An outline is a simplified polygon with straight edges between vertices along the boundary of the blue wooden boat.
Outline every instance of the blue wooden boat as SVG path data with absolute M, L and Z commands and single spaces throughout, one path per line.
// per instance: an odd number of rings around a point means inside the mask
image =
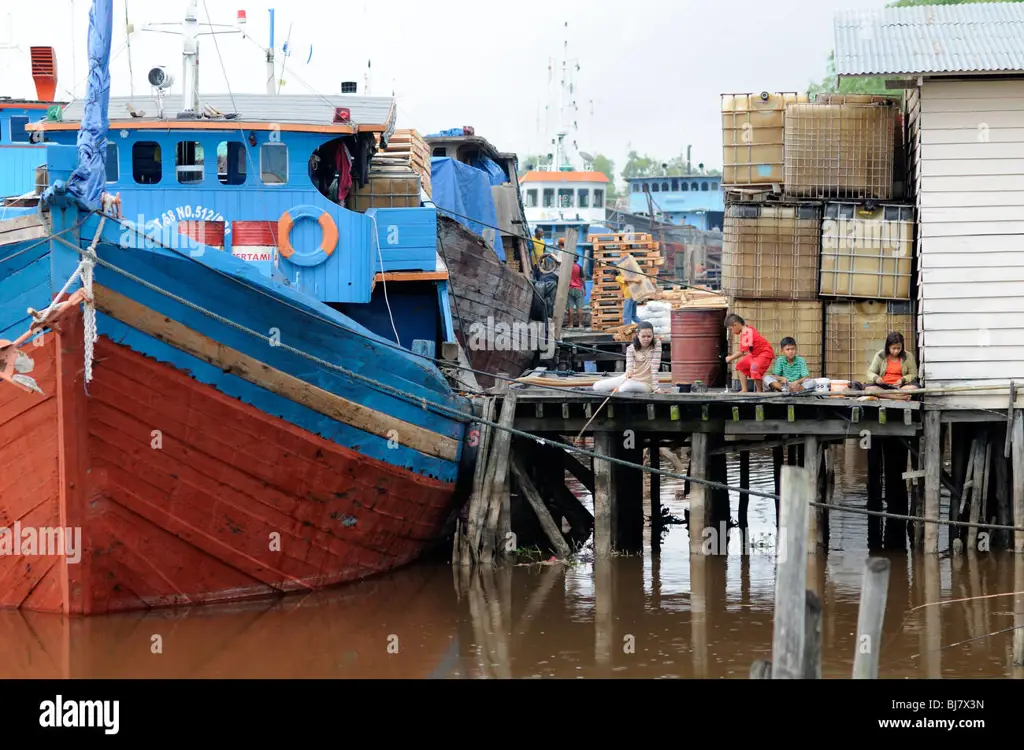
M 424 353 L 452 335 L 445 282 L 431 241 L 429 263 L 423 233 L 434 239 L 431 208 L 356 214 L 316 193 L 306 167 L 310 150 L 337 155 L 337 144 L 360 151 L 363 138 L 393 125 L 393 102 L 370 100 L 340 104 L 276 100 L 276 109 L 236 94 L 237 109 L 215 118 L 198 117 L 194 90 L 162 120 L 153 115 L 108 120 L 112 0 L 93 0 L 89 31 L 90 80 L 84 109 L 46 127 L 47 188 L 35 214 L 0 223 L 0 495 L 0 527 L 50 530 L 51 545 L 0 556 L 0 606 L 80 614 L 250 598 L 292 591 L 310 591 L 392 569 L 416 559 L 435 541 L 453 514 L 469 406 Z M 414 266 L 398 284 L 375 272 L 387 248 L 400 248 Z M 224 170 L 196 170 L 198 157 L 213 153 L 226 141 Z M 185 26 L 195 24 L 194 0 Z

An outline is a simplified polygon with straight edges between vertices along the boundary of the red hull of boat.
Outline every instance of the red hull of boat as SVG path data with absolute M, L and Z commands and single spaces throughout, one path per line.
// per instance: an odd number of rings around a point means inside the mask
M 101 337 L 95 346 L 92 381 L 85 390 L 81 310 L 66 316 L 60 333 L 46 333 L 43 346 L 24 349 L 35 362 L 34 376 L 45 395 L 31 394 L 4 382 L 0 395 L 0 526 L 81 528 L 81 559 L 77 563 L 64 556 L 0 556 L 0 607 L 86 615 L 152 607 L 245 599 L 292 591 L 311 591 L 393 569 L 414 560 L 439 536 L 450 510 L 455 487 L 363 456 L 226 395 L 172 368 Z

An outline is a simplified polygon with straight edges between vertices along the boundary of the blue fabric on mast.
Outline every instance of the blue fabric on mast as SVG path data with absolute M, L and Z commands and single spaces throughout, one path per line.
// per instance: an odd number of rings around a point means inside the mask
M 90 68 L 84 112 L 78 135 L 78 163 L 67 184 L 67 191 L 83 207 L 90 210 L 99 209 L 106 180 L 106 143 L 109 124 L 108 111 L 110 87 L 109 63 L 112 33 L 112 0 L 93 0 L 90 15 L 88 46 Z

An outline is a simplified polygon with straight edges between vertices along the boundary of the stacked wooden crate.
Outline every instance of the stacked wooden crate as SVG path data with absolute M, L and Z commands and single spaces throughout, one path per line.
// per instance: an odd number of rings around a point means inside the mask
M 594 270 L 594 282 L 590 304 L 592 330 L 603 331 L 624 324 L 623 314 L 624 300 L 620 286 L 617 281 L 618 272 L 615 266 L 620 266 L 631 255 L 641 272 L 653 283 L 665 261 L 659 245 L 650 234 L 636 233 L 621 234 L 595 234 L 588 237 L 593 246 Z
M 401 129 L 395 131 L 387 143 L 386 147 L 374 157 L 373 162 L 390 166 L 404 166 L 410 168 L 420 176 L 422 187 L 428 197 L 432 196 L 431 179 L 431 164 L 430 149 L 420 133 L 414 129 Z M 379 148 L 379 135 L 377 138 Z
M 782 337 L 793 336 L 813 375 L 863 382 L 868 365 L 890 331 L 901 331 L 913 351 L 911 291 L 913 209 L 894 203 L 894 157 L 902 147 L 897 108 L 889 97 L 820 95 L 812 103 L 802 96 L 764 94 L 743 98 L 733 95 L 723 100 L 726 212 L 723 237 L 722 288 L 730 297 L 731 309 L 763 334 L 777 350 Z

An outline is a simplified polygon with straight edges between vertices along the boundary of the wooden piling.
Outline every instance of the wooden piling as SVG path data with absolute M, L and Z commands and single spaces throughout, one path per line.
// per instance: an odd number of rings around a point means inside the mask
M 710 528 L 710 492 L 707 486 L 699 482 L 693 482 L 690 489 L 689 500 L 689 528 L 690 550 L 691 554 L 703 554 L 703 534 L 705 529 Z M 690 474 L 694 479 L 708 479 L 708 435 L 704 433 L 693 433 L 691 439 L 690 462 L 691 467 Z
M 570 556 L 570 550 L 563 536 L 559 527 L 551 516 L 542 498 L 533 483 L 520 456 L 512 456 L 511 469 L 523 494 L 534 511 L 546 536 L 551 543 L 552 547 L 558 557 L 564 560 Z
M 479 425 L 478 444 L 478 452 L 474 472 L 473 485 L 468 505 L 466 523 L 458 526 L 456 537 L 458 553 L 453 555 L 461 566 L 470 566 L 478 561 L 480 532 L 486 512 L 487 485 L 486 481 L 492 432 L 490 425 L 483 423 Z M 485 397 L 480 404 L 480 413 L 483 419 L 488 422 L 493 421 L 495 402 L 494 397 Z
M 1019 667 L 1024 667 L 1024 556 L 1016 556 L 1014 568 L 1014 588 L 1017 593 L 1015 597 L 1015 602 L 1013 646 L 1013 664 Z
M 808 502 L 820 502 L 819 488 L 820 456 L 818 439 L 814 436 L 808 436 L 804 442 L 804 467 L 808 472 L 812 482 L 811 496 Z M 824 550 L 823 527 L 824 508 L 810 507 L 809 512 L 809 525 L 807 551 L 812 554 Z
M 805 647 L 807 539 L 811 498 L 813 494 L 812 479 L 806 468 L 785 465 L 782 470 L 781 516 L 778 532 L 779 545 L 776 576 L 772 668 L 772 679 L 801 679 L 804 672 L 803 664 Z
M 1024 418 L 1021 411 L 1017 410 L 1014 418 L 1011 451 L 1013 486 L 1012 494 L 1014 526 L 1018 529 L 1024 529 Z M 1019 530 L 1014 532 L 1014 549 L 1017 554 L 1024 554 L 1024 531 Z
M 939 527 L 938 523 L 941 498 L 941 479 L 942 461 L 941 438 L 941 415 L 939 411 L 926 411 L 924 416 L 923 445 L 918 463 L 925 472 L 924 483 L 924 517 L 934 522 L 926 522 L 923 529 L 924 543 L 924 553 L 937 555 L 938 549 Z M 951 503 L 956 501 L 951 496 Z
M 987 468 L 990 443 L 987 429 L 983 427 L 979 430 L 979 434 L 975 441 L 974 454 L 973 481 L 971 492 L 969 519 L 971 523 L 979 523 L 985 499 L 987 480 Z M 973 526 L 967 529 L 967 549 L 971 551 L 977 551 L 978 528 Z
M 866 561 L 860 601 L 855 654 L 852 678 L 857 679 L 877 679 L 878 673 L 882 631 L 891 565 L 889 558 L 870 558 Z
M 617 525 L 615 517 L 614 496 L 613 465 L 609 460 L 594 458 L 594 465 L 594 548 L 595 556 L 602 557 L 608 556 L 612 553 L 614 532 Z M 594 453 L 603 456 L 611 456 L 613 449 L 613 433 L 601 431 L 594 433 Z
M 745 450 L 739 453 L 740 487 L 744 490 L 750 490 L 750 452 Z M 738 522 L 739 528 L 745 530 L 748 526 L 748 516 L 749 494 L 741 491 L 739 499 Z
M 649 486 L 651 522 L 651 539 L 652 551 L 660 549 L 661 519 L 661 505 L 660 501 L 661 485 L 661 475 L 657 473 L 651 473 Z M 652 437 L 649 442 L 649 458 L 650 468 L 656 471 L 661 469 L 661 457 L 660 440 Z
M 493 464 L 493 475 L 489 484 L 486 515 L 479 546 L 482 561 L 490 562 L 496 557 L 503 557 L 512 550 L 506 550 L 508 539 L 499 538 L 501 515 L 507 500 L 507 483 L 510 459 L 511 433 L 506 429 L 496 429 L 490 453 L 489 463 Z M 503 398 L 503 402 L 498 424 L 502 428 L 512 428 L 516 405 L 516 388 L 510 388 Z
M 803 678 L 808 679 L 821 679 L 822 673 L 821 667 L 822 625 L 822 604 L 820 598 L 815 592 L 807 590 L 805 600 L 805 638 L 803 668 Z

